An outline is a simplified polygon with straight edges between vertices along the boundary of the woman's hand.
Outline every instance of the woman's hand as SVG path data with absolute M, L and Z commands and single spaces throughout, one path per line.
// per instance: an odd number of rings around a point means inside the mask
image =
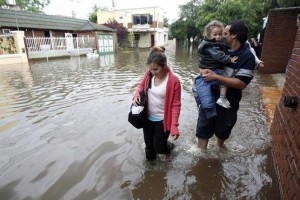
M 177 133 L 176 135 L 172 135 L 173 140 L 177 140 L 179 136 Z
M 132 102 L 134 106 L 138 106 L 141 102 L 141 100 L 140 96 L 135 96 L 137 97 L 134 97 Z

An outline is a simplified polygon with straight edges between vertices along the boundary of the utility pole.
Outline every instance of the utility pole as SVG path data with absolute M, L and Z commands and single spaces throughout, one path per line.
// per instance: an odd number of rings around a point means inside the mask
M 76 18 L 77 13 L 73 8 L 71 15 L 72 13 L 72 18 Z M 77 0 L 71 0 L 69 1 L 74 2 L 79 4 L 80 2 Z

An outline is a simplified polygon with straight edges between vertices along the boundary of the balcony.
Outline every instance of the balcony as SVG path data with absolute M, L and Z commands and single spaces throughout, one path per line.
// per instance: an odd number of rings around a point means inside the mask
M 148 31 L 150 28 L 150 24 L 138 24 L 136 25 L 132 25 L 132 30 L 135 31 Z

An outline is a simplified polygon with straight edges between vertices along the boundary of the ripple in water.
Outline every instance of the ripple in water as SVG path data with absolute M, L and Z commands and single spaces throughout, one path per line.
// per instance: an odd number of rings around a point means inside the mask
M 31 64 L 29 70 L 19 67 L 0 70 L 0 196 L 5 199 L 158 199 L 276 199 L 278 192 L 270 152 L 270 140 L 257 82 L 255 78 L 245 91 L 238 115 L 238 121 L 229 140 L 226 144 L 227 149 L 217 149 L 215 137 L 210 141 L 208 150 L 204 152 L 198 149 L 195 134 L 197 115 L 196 105 L 191 90 L 193 79 L 197 74 L 197 56 L 195 52 L 189 52 L 185 50 L 167 51 L 168 64 L 180 78 L 182 85 L 182 109 L 180 117 L 180 138 L 175 142 L 176 148 L 170 156 L 160 156 L 152 162 L 145 161 L 142 130 L 134 129 L 126 120 L 133 92 L 145 72 L 148 50 L 118 52 L 116 55 L 103 55 L 95 59 L 80 57 L 37 61 Z

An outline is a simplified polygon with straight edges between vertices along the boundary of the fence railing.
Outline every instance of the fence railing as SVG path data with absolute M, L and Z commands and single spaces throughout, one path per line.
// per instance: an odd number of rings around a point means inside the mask
M 61 37 L 26 37 L 25 39 L 28 52 L 53 51 L 58 50 L 69 50 L 87 48 L 91 48 L 95 49 L 96 47 L 96 42 L 95 37 L 84 36 L 82 37 L 75 37 L 71 38 Z

